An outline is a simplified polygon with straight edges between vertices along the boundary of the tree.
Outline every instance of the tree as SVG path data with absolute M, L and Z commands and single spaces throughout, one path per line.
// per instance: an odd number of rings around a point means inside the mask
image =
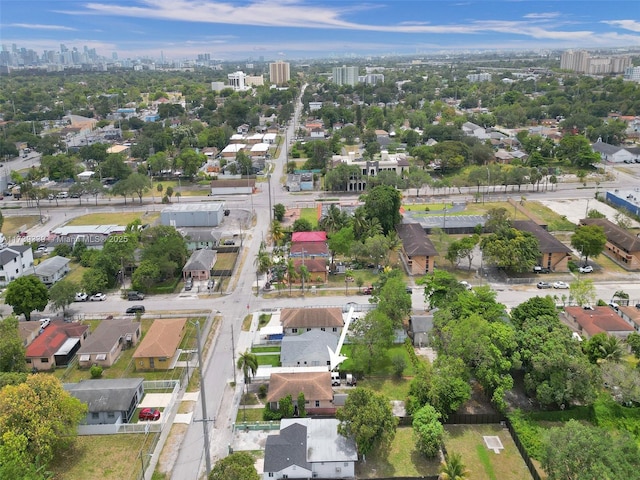
M 66 309 L 75 299 L 75 295 L 79 290 L 79 286 L 71 281 L 62 279 L 55 283 L 49 290 L 49 297 L 55 310 L 61 309 L 63 312 L 63 317 L 66 316 Z
M 305 396 L 303 392 L 298 393 L 297 401 L 298 417 L 302 418 L 306 417 L 306 401 Z
M 258 369 L 258 360 L 256 355 L 247 350 L 240 355 L 237 361 L 237 368 L 241 370 L 243 374 L 245 386 L 251 383 L 251 380 L 255 375 Z
M 387 280 L 381 288 L 378 294 L 378 310 L 391 320 L 393 328 L 402 328 L 404 320 L 408 318 L 412 307 L 411 296 L 407 293 L 404 281 L 400 277 L 394 276 Z
M 617 363 L 609 362 L 605 362 L 600 365 L 602 373 L 603 384 L 608 388 L 611 393 L 612 397 L 618 404 L 626 406 L 637 405 L 640 401 L 640 371 L 625 362 Z
M 435 457 L 438 453 L 443 442 L 444 432 L 444 428 L 442 424 L 439 420 L 440 416 L 438 412 L 430 405 L 425 405 L 414 414 L 412 423 L 414 435 L 416 442 L 416 448 L 424 455 L 429 458 Z
M 591 363 L 608 362 L 617 363 L 621 361 L 624 352 L 623 351 L 621 343 L 616 337 L 611 336 L 604 332 L 599 333 L 594 335 L 582 344 L 583 350 Z
M 293 226 L 293 232 L 309 232 L 313 230 L 313 227 L 311 223 L 308 219 L 304 218 L 299 218 L 294 221 Z
M 39 465 L 47 465 L 61 452 L 69 448 L 73 443 L 77 434 L 77 426 L 87 413 L 87 406 L 64 390 L 60 381 L 52 375 L 30 375 L 24 383 L 15 386 L 9 385 L 0 390 L 0 403 L 3 407 L 0 417 L 0 439 L 4 440 L 7 433 L 26 439 L 27 447 L 24 452 L 29 462 Z
M 270 231 L 272 240 L 274 245 L 278 246 L 285 236 L 285 232 L 283 231 L 282 224 L 275 218 L 271 223 Z
M 289 286 L 289 292 L 291 296 L 292 290 L 292 286 L 296 278 L 298 278 L 298 275 L 296 271 L 294 263 L 292 258 L 288 258 L 286 264 L 287 282 Z
M 637 332 L 633 332 L 626 337 L 626 342 L 629 347 L 636 358 L 640 358 L 640 336 Z
M 337 254 L 347 256 L 350 252 L 353 244 L 355 240 L 353 228 L 351 227 L 344 227 L 339 230 L 330 234 L 327 244 L 330 252 L 331 252 L 331 265 L 334 265 L 335 255 Z
M 433 406 L 443 419 L 447 419 L 448 415 L 456 411 L 467 401 L 471 398 L 471 391 L 469 370 L 460 358 L 454 358 L 444 355 L 440 355 L 435 361 L 427 396 L 429 404 Z
M 480 245 L 486 263 L 493 264 L 500 268 L 511 270 L 515 272 L 523 272 L 530 271 L 538 262 L 540 255 L 540 249 L 538 239 L 528 232 L 518 230 L 514 228 L 502 228 L 496 232 L 484 237 L 481 242 Z
M 594 284 L 592 280 L 579 278 L 571 283 L 569 291 L 572 299 L 579 306 L 587 306 L 591 305 L 595 302 L 596 292 Z
M 132 287 L 136 290 L 147 293 L 155 283 L 160 280 L 161 276 L 160 269 L 156 261 L 150 260 L 143 260 L 133 273 L 132 276 Z
M 549 296 L 542 297 L 536 296 L 520 304 L 511 310 L 511 321 L 516 328 L 520 329 L 526 321 L 544 316 L 553 317 L 557 317 L 557 314 L 554 300 Z
M 639 449 L 637 445 L 628 433 L 619 431 L 614 435 L 605 429 L 584 425 L 579 421 L 571 419 L 561 427 L 553 427 L 544 432 L 542 439 L 541 464 L 546 473 L 549 480 L 561 480 L 615 478 L 636 478 L 640 464 L 638 460 Z
M 402 198 L 401 192 L 392 186 L 381 185 L 373 188 L 368 194 L 364 195 L 364 208 L 368 218 L 377 218 L 381 225 L 385 235 L 394 230 L 396 225 L 400 223 L 401 219 L 400 209 Z
M 281 222 L 285 219 L 284 218 L 286 212 L 286 208 L 283 204 L 279 203 L 274 205 L 273 209 L 274 217 L 277 221 Z
M 102 270 L 96 267 L 92 267 L 84 272 L 82 278 L 82 282 L 81 282 L 83 289 L 87 294 L 91 295 L 100 292 L 104 292 L 108 287 L 108 281 L 107 274 Z
M 146 229 L 141 237 L 142 249 L 142 260 L 154 263 L 158 266 L 160 275 L 156 278 L 160 281 L 173 278 L 181 274 L 181 270 L 188 258 L 188 253 L 185 239 L 179 231 L 173 226 L 159 225 Z M 136 242 L 132 240 L 129 244 L 133 246 L 133 250 L 127 248 L 126 255 L 133 263 L 133 254 Z M 153 273 L 150 270 L 146 273 Z
M 7 288 L 5 296 L 5 303 L 13 307 L 13 312 L 17 315 L 23 314 L 28 322 L 31 320 L 31 314 L 34 310 L 43 311 L 48 303 L 49 295 L 47 288 L 37 276 L 33 275 L 26 275 L 10 282 Z
M 446 271 L 435 269 L 433 272 L 420 279 L 419 283 L 424 285 L 424 292 L 425 298 L 430 308 L 438 308 L 443 307 L 456 295 L 463 292 L 465 288 L 455 277 L 454 275 Z
M 447 458 L 441 463 L 439 471 L 439 480 L 464 480 L 470 477 L 470 471 L 466 469 L 465 465 L 463 464 L 461 455 L 458 453 L 450 452 Z
M 19 333 L 19 320 L 12 315 L 0 320 L 0 372 L 24 372 L 26 368 L 25 347 Z M 0 389 L 3 387 L 0 384 Z
M 364 317 L 354 320 L 351 326 L 349 337 L 354 346 L 353 351 L 354 360 L 360 364 L 364 364 L 365 371 L 369 372 L 373 369 L 374 360 L 383 357 L 387 349 L 392 345 L 393 339 L 393 323 L 386 315 L 377 309 L 368 312 Z
M 562 160 L 566 160 L 576 167 L 586 168 L 590 168 L 592 165 L 600 162 L 600 155 L 596 152 L 594 152 L 589 141 L 586 137 L 579 135 L 564 135 L 559 144 L 557 151 L 557 157 Z
M 126 189 L 128 192 L 137 194 L 139 198 L 140 203 L 142 203 L 142 197 L 151 187 L 151 182 L 150 178 L 146 175 L 136 172 L 128 176 L 126 180 Z
M 571 245 L 584 256 L 584 262 L 587 263 L 588 257 L 594 257 L 603 252 L 607 239 L 604 230 L 601 226 L 595 225 L 582 225 L 577 228 L 571 238 Z
M 235 452 L 218 461 L 214 466 L 208 477 L 208 480 L 259 480 L 260 478 L 254 466 L 255 460 L 253 456 L 247 452 Z
M 368 389 L 358 387 L 349 394 L 344 407 L 336 411 L 336 417 L 340 422 L 338 429 L 338 433 L 354 440 L 360 455 L 367 455 L 375 446 L 386 446 L 393 440 L 396 430 L 397 420 L 393 415 L 390 403 L 385 396 Z

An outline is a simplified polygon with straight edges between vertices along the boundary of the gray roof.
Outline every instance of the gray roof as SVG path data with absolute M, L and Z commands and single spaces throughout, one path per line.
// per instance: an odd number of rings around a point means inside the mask
M 514 220 L 512 223 L 513 227 L 518 230 L 530 233 L 536 237 L 539 243 L 540 252 L 544 254 L 547 253 L 570 253 L 571 249 L 564 244 L 541 226 L 530 220 Z
M 102 321 L 98 326 L 86 340 L 83 345 L 76 354 L 92 354 L 107 353 L 111 351 L 117 342 L 128 334 L 133 334 L 139 329 L 141 324 L 133 321 L 129 318 L 117 319 Z
M 412 315 L 410 319 L 410 323 L 411 329 L 413 333 L 425 333 L 431 331 L 433 328 L 433 315 Z
M 618 151 L 623 150 L 623 148 L 606 143 L 601 141 L 598 141 L 592 144 L 592 149 L 596 152 L 603 154 L 611 155 L 617 153 Z
M 88 405 L 89 412 L 107 412 L 128 411 L 131 404 L 132 399 L 142 383 L 144 378 L 121 378 L 119 379 L 106 379 L 84 380 L 78 383 L 64 385 L 64 389 L 76 398 Z
M 53 275 L 68 265 L 70 259 L 63 257 L 59 256 L 55 256 L 45 260 L 39 264 L 35 268 L 36 275 L 48 277 Z
M 438 253 L 433 244 L 420 224 L 416 223 L 404 223 L 397 226 L 397 231 L 398 235 L 402 241 L 403 248 L 407 255 L 411 257 L 418 256 L 437 256 Z
M 179 231 L 185 238 L 189 242 L 208 242 L 213 241 L 217 243 L 221 237 L 221 233 L 211 229 L 212 228 L 180 228 Z
M 199 204 L 195 203 L 181 203 L 173 204 L 162 209 L 161 213 L 178 212 L 215 212 L 219 211 L 223 208 L 224 204 L 221 202 L 208 202 Z
M 335 352 L 339 338 L 334 334 L 319 330 L 312 330 L 299 335 L 287 336 L 282 339 L 281 350 L 281 363 L 286 365 L 300 361 L 301 363 L 308 359 L 312 358 L 316 359 L 319 357 L 329 361 L 329 354 L 327 349 L 327 345 Z
M 307 444 L 307 427 L 296 423 L 282 429 L 277 435 L 268 435 L 265 446 L 264 472 L 278 472 L 285 469 L 290 466 L 294 465 L 309 470 L 312 468 L 306 458 Z
M 210 270 L 213 266 L 215 262 L 217 254 L 214 250 L 203 249 L 199 250 L 196 250 L 190 257 L 186 264 L 183 268 L 183 272 L 197 270 Z
M 310 462 L 314 463 L 323 462 L 342 462 L 357 461 L 357 452 L 355 443 L 353 440 L 338 434 L 338 430 L 339 420 L 332 418 L 321 419 L 303 418 L 298 419 L 283 419 L 281 422 L 281 428 L 285 428 L 290 425 L 299 424 L 306 426 L 307 436 L 307 450 L 306 459 Z
M 9 262 L 18 257 L 27 250 L 31 248 L 31 247 L 23 245 L 17 246 L 11 246 L 0 250 L 0 265 L 5 265 Z

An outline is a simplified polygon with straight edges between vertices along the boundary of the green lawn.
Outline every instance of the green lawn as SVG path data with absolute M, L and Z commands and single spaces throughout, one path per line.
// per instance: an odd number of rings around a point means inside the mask
M 141 434 L 118 434 L 116 435 L 78 436 L 76 440 L 74 447 L 58 456 L 50 468 L 55 478 L 67 480 L 118 480 L 136 478 L 131 475 L 138 475 L 141 468 L 140 455 L 141 450 L 146 453 L 150 447 L 153 436 Z
M 263 408 L 249 408 L 243 409 L 241 405 L 237 412 L 236 419 L 236 423 L 249 422 L 259 422 L 263 421 Z
M 531 476 L 507 429 L 499 425 L 445 425 L 446 434 L 445 443 L 448 453 L 458 452 L 462 457 L 462 461 L 471 473 L 471 478 L 479 480 L 515 480 L 530 479 Z M 487 449 L 483 439 L 485 435 L 499 437 L 504 448 L 497 454 Z
M 317 216 L 319 211 L 315 208 L 303 208 L 300 213 L 300 217 L 301 219 L 305 219 L 309 221 L 314 229 L 318 228 L 318 220 Z
M 252 347 L 251 351 L 255 353 L 265 353 L 269 352 L 274 353 L 280 353 L 281 349 L 280 347 L 276 346 L 265 346 L 263 347 Z
M 397 429 L 395 437 L 388 451 L 375 450 L 368 455 L 365 462 L 357 462 L 356 467 L 356 477 L 362 479 L 375 478 L 412 477 L 420 478 L 424 476 L 437 475 L 440 463 L 434 459 L 428 459 L 416 450 L 412 427 L 403 427 Z
M 367 377 L 364 379 L 359 381 L 358 386 L 370 389 L 383 394 L 390 400 L 399 400 L 403 401 L 407 399 L 410 385 L 410 380 L 406 379 L 400 379 L 385 377 Z
M 150 224 L 159 218 L 159 212 L 154 212 L 147 214 L 140 212 L 124 212 L 112 213 L 102 212 L 100 213 L 94 213 L 80 216 L 73 219 L 66 223 L 66 225 L 74 226 L 83 225 L 126 225 L 138 219 L 144 224 Z
M 233 269 L 238 255 L 237 253 L 217 253 L 216 262 L 213 268 L 215 270 L 229 270 Z
M 2 232 L 6 237 L 10 237 L 16 235 L 20 231 L 26 231 L 38 223 L 41 218 L 37 215 L 26 215 L 22 216 L 4 216 L 2 227 Z
M 277 355 L 258 355 L 257 357 L 259 366 L 261 365 L 263 366 L 268 365 L 275 366 L 279 366 L 280 364 L 280 356 L 279 354 Z

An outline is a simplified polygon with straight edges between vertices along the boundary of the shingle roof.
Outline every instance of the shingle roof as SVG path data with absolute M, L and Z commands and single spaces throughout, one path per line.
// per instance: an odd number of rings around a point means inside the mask
M 585 225 L 595 225 L 600 226 L 603 228 L 608 241 L 614 245 L 624 250 L 629 253 L 637 252 L 640 251 L 640 238 L 632 234 L 606 219 L 607 218 L 588 218 L 580 220 L 580 224 Z
M 317 273 L 321 272 L 325 273 L 327 270 L 327 260 L 323 258 L 322 259 L 314 258 L 307 258 L 303 259 L 301 258 L 297 258 L 293 260 L 295 270 L 299 272 L 302 265 L 304 265 L 310 273 Z
M 404 251 L 405 251 L 408 256 L 437 256 L 438 253 L 433 244 L 420 224 L 416 223 L 408 223 L 406 224 L 400 224 L 396 227 L 398 235 L 402 241 Z
M 345 324 L 342 314 L 342 310 L 339 308 L 330 307 L 328 308 L 286 308 L 281 310 L 281 323 L 284 328 L 304 328 L 341 327 Z
M 13 245 L 0 250 L 0 265 L 6 265 L 10 261 L 24 253 L 25 251 L 30 249 L 31 247 L 27 245 Z
M 267 402 L 276 402 L 288 395 L 295 399 L 300 393 L 304 394 L 306 400 L 313 401 L 319 400 L 322 401 L 332 400 L 333 394 L 331 383 L 331 374 L 327 372 L 284 373 L 273 373 L 270 377 L 267 398 Z
M 102 379 L 84 380 L 78 383 L 64 385 L 64 389 L 70 393 L 74 397 L 87 404 L 89 412 L 105 412 L 128 411 L 133 397 L 143 381 L 143 378 L 121 378 L 119 379 Z
M 306 457 L 308 461 L 313 463 L 322 462 L 353 462 L 357 461 L 358 457 L 356 445 L 354 440 L 343 436 L 338 433 L 339 420 L 332 418 L 290 418 L 281 420 L 281 430 L 295 424 L 300 424 L 305 426 L 307 430 L 307 453 Z
M 555 253 L 559 252 L 570 253 L 571 249 L 562 243 L 546 230 L 532 221 L 528 220 L 516 220 L 512 222 L 513 227 L 518 230 L 530 233 L 536 237 L 539 243 L 541 253 Z
M 215 250 L 201 249 L 193 252 L 185 265 L 182 270 L 183 272 L 194 271 L 194 270 L 199 271 L 203 270 L 207 271 L 212 269 L 217 257 L 217 253 Z
M 291 244 L 290 251 L 290 256 L 302 256 L 304 251 L 304 257 L 311 256 L 327 256 L 329 252 L 327 244 L 322 242 L 299 242 Z
M 133 358 L 166 357 L 172 357 L 175 353 L 182 339 L 184 326 L 188 320 L 185 318 L 175 318 L 171 319 L 163 319 L 155 320 L 133 355 Z
M 269 435 L 266 441 L 264 459 L 264 472 L 278 472 L 294 465 L 307 470 L 311 469 L 310 463 L 306 461 L 307 441 L 307 429 L 305 426 L 295 423 L 283 429 L 276 435 Z
M 616 146 L 600 141 L 599 141 L 592 144 L 592 148 L 595 152 L 602 153 L 607 155 L 611 155 L 616 153 L 623 149 L 623 148 Z
M 623 332 L 632 332 L 635 330 L 608 306 L 598 306 L 591 310 L 586 310 L 581 307 L 566 307 L 565 312 L 575 319 L 575 320 L 589 336 L 604 332 L 606 333 Z
M 292 235 L 292 243 L 301 242 L 327 242 L 327 237 L 326 232 L 322 231 L 312 231 L 310 232 L 294 232 Z
M 43 276 L 47 277 L 53 275 L 66 266 L 67 266 L 71 259 L 59 256 L 55 256 L 45 260 L 39 264 L 35 267 L 35 271 L 38 276 Z
M 326 365 L 330 359 L 327 347 L 329 347 L 335 352 L 338 342 L 338 336 L 334 334 L 318 330 L 312 330 L 299 335 L 292 335 L 286 336 L 282 339 L 280 356 L 282 364 L 290 366 L 299 362 L 305 366 L 308 359 L 323 359 L 322 365 Z
M 88 330 L 88 326 L 75 323 L 70 324 L 62 322 L 52 322 L 26 349 L 26 357 L 30 358 L 43 357 L 49 358 L 58 351 L 63 344 L 70 338 L 79 338 Z
M 77 351 L 78 355 L 83 354 L 92 354 L 107 353 L 111 351 L 119 340 L 129 334 L 133 334 L 139 329 L 141 324 L 139 322 L 135 322 L 128 318 L 106 320 L 101 322 L 98 326 L 87 339 L 82 347 Z

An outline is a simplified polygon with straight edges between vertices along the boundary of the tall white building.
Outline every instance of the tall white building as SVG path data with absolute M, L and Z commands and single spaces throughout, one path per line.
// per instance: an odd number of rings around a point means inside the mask
M 238 71 L 228 74 L 228 78 L 229 86 L 235 91 L 242 91 L 247 90 L 248 86 L 247 88 L 245 81 L 246 75 L 243 71 Z
M 587 51 L 577 51 L 569 50 L 562 54 L 561 58 L 560 69 L 569 70 L 579 73 L 584 73 L 596 75 L 615 73 L 620 73 L 624 72 L 626 68 L 631 66 L 631 58 L 627 56 L 607 56 L 591 57 Z
M 627 81 L 632 81 L 640 83 L 640 66 L 636 66 L 638 67 L 627 67 L 624 73 L 624 80 Z
M 358 81 L 358 67 L 348 67 L 343 65 L 342 67 L 334 67 L 332 71 L 333 75 L 333 82 L 339 85 L 346 85 L 355 86 Z
M 492 79 L 492 75 L 489 73 L 481 73 L 477 74 L 470 74 L 466 76 L 467 80 L 472 83 L 484 82 L 493 80 Z
M 290 63 L 282 61 L 277 61 L 277 62 L 269 64 L 269 68 L 270 82 L 278 86 L 286 85 L 290 79 Z

